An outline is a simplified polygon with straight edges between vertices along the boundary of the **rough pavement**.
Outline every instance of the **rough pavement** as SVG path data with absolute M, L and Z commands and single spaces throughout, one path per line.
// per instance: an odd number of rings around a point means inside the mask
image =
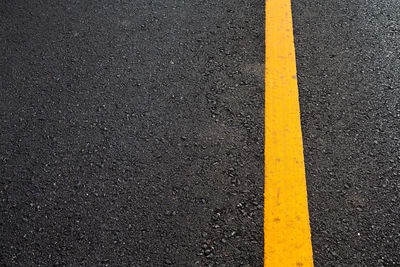
M 197 266 L 261 266 L 263 254 L 263 140 L 264 2 L 259 0 L 201 1 L 156 0 L 40 1 L 5 0 L 0 5 L 1 81 L 0 176 L 1 226 L 0 265 L 13 266 Z
M 221 1 L 146 0 L 44 1 L 4 0 L 0 5 L 1 79 L 0 124 L 0 265 L 13 266 L 48 265 L 75 266 L 220 266 L 262 266 L 263 123 L 264 1 Z M 381 1 L 363 0 L 339 1 L 293 0 L 293 13 L 313 248 L 316 266 L 400 266 L 400 178 L 400 54 L 400 6 L 396 0 Z
M 400 266 L 400 75 L 400 3 L 395 0 L 382 1 L 364 0 L 341 1 L 293 0 L 293 8 L 300 100 L 301 104 L 304 145 L 309 198 L 309 205 L 315 266 Z

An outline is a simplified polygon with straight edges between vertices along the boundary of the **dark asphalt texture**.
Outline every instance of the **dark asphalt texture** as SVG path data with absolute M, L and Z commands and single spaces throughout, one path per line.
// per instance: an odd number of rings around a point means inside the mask
M 263 266 L 263 216 L 264 26 L 264 2 L 259 0 L 202 1 L 166 0 L 26 1 L 5 0 L 0 3 L 1 81 L 1 164 L 1 219 L 0 266 Z
M 400 2 L 396 0 L 379 1 L 367 0 L 333 1 L 309 0 L 292 0 L 294 24 L 305 156 L 314 257 L 316 266 L 400 266 L 400 25 Z
M 0 3 L 0 91 L 0 227 L 0 266 L 256 266 L 263 266 L 263 228 L 264 28 L 264 1 L 170 0 L 23 1 L 5 0 Z M 314 258 L 316 266 L 400 266 L 400 4 L 396 1 L 352 0 L 348 1 L 292 0 L 300 98 Z

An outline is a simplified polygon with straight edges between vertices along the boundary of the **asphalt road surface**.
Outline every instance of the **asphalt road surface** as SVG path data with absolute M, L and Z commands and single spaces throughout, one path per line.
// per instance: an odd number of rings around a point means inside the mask
M 169 266 L 208 266 L 261 265 L 263 258 L 263 205 L 264 35 L 264 2 L 259 0 L 207 1 L 156 0 L 116 1 L 1 1 L 2 107 L 1 134 L 1 264 L 27 266 Z
M 263 266 L 264 107 L 264 0 L 202 0 L 40 1 L 3 0 L 0 4 L 0 115 L 0 266 Z M 314 259 L 315 266 L 400 266 L 400 3 L 396 1 L 353 0 L 349 1 L 292 0 L 299 87 Z
M 293 8 L 298 74 L 306 169 L 309 198 L 309 207 L 315 266 L 400 266 L 400 6 L 400 2 L 395 0 L 380 1 L 366 0 L 355 0 L 347 1 L 293 0 Z

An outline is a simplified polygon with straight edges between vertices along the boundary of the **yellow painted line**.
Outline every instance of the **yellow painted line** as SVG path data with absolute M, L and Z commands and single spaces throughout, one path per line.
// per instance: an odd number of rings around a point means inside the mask
M 264 266 L 313 266 L 312 247 L 309 220 L 302 139 L 300 117 L 293 32 L 290 0 L 266 0 L 265 48 L 266 52 L 265 85 L 265 152 L 264 233 Z

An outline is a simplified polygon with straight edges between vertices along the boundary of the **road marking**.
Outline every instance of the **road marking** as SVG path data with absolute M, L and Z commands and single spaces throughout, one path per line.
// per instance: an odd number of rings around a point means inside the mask
M 297 81 L 293 31 L 292 25 L 291 0 L 266 0 L 265 47 L 266 51 L 265 86 L 265 170 L 264 215 L 264 266 L 313 266 L 313 261 L 308 209 L 303 151 Z

